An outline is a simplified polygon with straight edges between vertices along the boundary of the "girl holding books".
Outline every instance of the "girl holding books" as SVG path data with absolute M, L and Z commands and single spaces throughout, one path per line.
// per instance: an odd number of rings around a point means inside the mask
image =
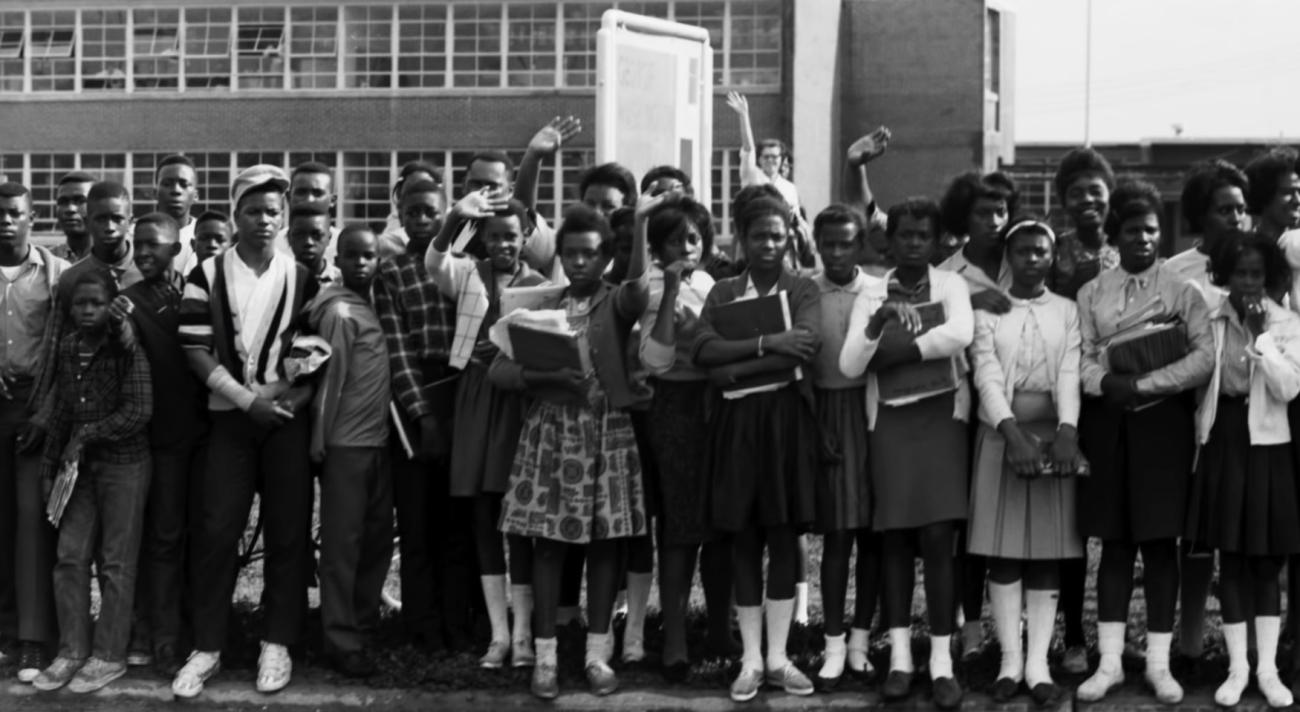
M 970 350 L 979 397 L 979 424 L 975 449 L 968 538 L 970 551 L 989 560 L 989 598 L 1003 660 L 991 693 L 996 702 L 1007 703 L 1024 682 L 1039 706 L 1057 703 L 1062 693 L 1050 676 L 1047 657 L 1055 627 L 1060 560 L 1081 558 L 1084 546 L 1077 532 L 1074 474 L 1082 468 L 1076 429 L 1079 410 L 1080 331 L 1076 303 L 1048 291 L 1045 284 L 1053 261 L 1054 231 L 1036 218 L 1022 217 L 1010 222 L 1001 232 L 1012 280 L 1008 293 L 1010 310 L 1003 314 L 976 310 L 974 340 Z M 1023 653 L 1021 628 L 1022 604 L 1028 619 L 1028 657 Z M 1044 473 L 1044 459 L 1052 469 Z
M 457 301 L 456 328 L 449 363 L 461 371 L 455 398 L 455 426 L 459 433 L 451 446 L 450 495 L 472 499 L 474 534 L 482 589 L 492 631 L 489 648 L 479 661 L 482 668 L 500 669 L 508 657 L 515 668 L 533 664 L 531 627 L 532 603 L 532 552 L 527 537 L 510 537 L 509 592 L 515 614 L 513 635 L 508 623 L 506 542 L 497 527 L 522 423 L 524 404 L 519 393 L 496 388 L 488 379 L 488 369 L 499 350 L 488 338 L 489 329 L 501 315 L 501 296 L 504 289 L 544 285 L 546 280 L 520 260 L 528 220 L 524 206 L 516 200 L 493 199 L 477 190 L 456 203 L 424 256 L 426 268 L 442 294 Z M 474 221 L 487 255 L 482 261 L 448 252 L 457 228 L 467 221 Z
M 1084 395 L 1079 423 L 1080 441 L 1092 472 L 1077 485 L 1079 535 L 1102 539 L 1102 551 L 1097 583 L 1099 667 L 1077 690 L 1079 700 L 1098 701 L 1125 679 L 1121 663 L 1136 554 L 1142 552 L 1148 624 L 1145 678 L 1160 701 L 1170 705 L 1182 699 L 1183 690 L 1170 671 L 1169 656 L 1178 590 L 1178 537 L 1184 533 L 1188 484 L 1195 448 L 1195 390 L 1209 380 L 1215 362 L 1205 302 L 1194 286 L 1161 269 L 1157 256 L 1163 203 L 1157 190 L 1147 183 L 1131 182 L 1120 185 L 1111 196 L 1106 231 L 1120 258 L 1119 269 L 1106 270 L 1079 290 L 1078 299 L 1082 345 L 1081 381 Z M 1153 335 L 1125 342 L 1135 331 L 1154 324 L 1166 325 Z M 1163 334 L 1169 337 L 1164 349 L 1142 348 Z M 1116 338 L 1119 348 L 1108 346 Z
M 703 257 L 711 253 L 713 238 L 712 218 L 706 206 L 690 198 L 666 204 L 649 216 L 647 237 L 653 262 L 650 272 L 650 303 L 641 321 L 639 359 L 652 376 L 654 394 L 647 417 L 649 449 L 641 451 L 644 459 L 654 459 L 658 475 L 659 583 L 664 635 L 663 666 L 668 681 L 681 681 L 689 671 L 686 635 L 686 613 L 698 555 L 708 613 L 709 649 L 725 657 L 731 653 L 730 608 L 731 548 L 712 534 L 708 509 L 706 400 L 708 395 L 708 372 L 692 363 L 691 351 L 707 296 L 715 280 L 700 267 Z
M 488 373 L 495 387 L 535 395 L 527 411 L 502 507 L 500 529 L 506 534 L 533 538 L 534 640 L 537 657 L 530 688 L 537 697 L 550 700 L 557 696 L 556 620 L 564 555 L 572 544 L 587 546 L 588 631 L 584 669 L 593 693 L 603 696 L 617 690 L 617 678 L 605 659 L 623 539 L 647 533 L 640 457 L 627 409 L 647 397 L 629 378 L 626 356 L 630 331 L 647 306 L 648 284 L 646 272 L 644 214 L 660 201 L 646 198 L 638 211 L 638 226 L 626 280 L 614 287 L 601 278 L 613 255 L 613 235 L 603 215 L 578 205 L 568 211 L 556 236 L 557 249 L 569 286 L 544 301 L 543 308 L 563 310 L 586 368 L 536 369 L 521 365 L 530 356 L 518 351 L 513 359 L 499 352 Z
M 838 457 L 820 466 L 816 475 L 817 529 L 824 534 L 824 549 L 821 566 L 821 586 L 825 626 L 825 656 L 816 681 L 820 689 L 835 689 L 847 665 L 857 675 L 871 672 L 867 656 L 869 631 L 876 601 L 879 569 L 879 539 L 871 530 L 872 500 L 868 469 L 865 374 L 847 379 L 839 370 L 839 354 L 847 333 L 851 309 L 858 295 L 881 281 L 857 266 L 866 241 L 866 230 L 859 213 L 843 205 L 831 205 L 816 216 L 813 225 L 814 239 L 825 270 L 814 279 L 820 291 L 822 347 L 811 367 L 815 387 L 818 419 L 824 436 L 835 445 Z M 844 624 L 849 567 L 855 541 L 857 545 L 856 585 L 857 600 L 847 645 Z
M 939 240 L 940 220 L 938 204 L 927 198 L 909 198 L 888 210 L 887 234 L 896 265 L 880 284 L 863 292 L 855 301 L 838 365 L 844 376 L 855 379 L 867 372 L 866 411 L 871 434 L 870 466 L 874 499 L 873 528 L 881 533 L 883 610 L 891 641 L 890 671 L 881 690 L 887 699 L 899 699 L 909 695 L 913 673 L 909 619 L 914 585 L 914 558 L 918 549 L 925 566 L 925 590 L 931 633 L 930 668 L 934 704 L 946 709 L 960 705 L 962 692 L 954 676 L 950 648 L 956 598 L 954 550 L 959 523 L 966 518 L 969 452 L 967 418 L 971 406 L 964 351 L 972 339 L 973 321 L 969 291 L 961 275 L 931 267 L 929 262 Z
M 1209 388 L 1197 411 L 1197 441 L 1201 447 L 1190 491 L 1185 537 L 1197 546 L 1219 550 L 1223 633 L 1229 656 L 1228 677 L 1215 693 L 1217 704 L 1236 706 L 1249 680 L 1246 615 L 1253 610 L 1258 656 L 1255 680 L 1271 707 L 1290 707 L 1293 695 L 1279 679 L 1276 658 L 1280 627 L 1279 574 L 1286 556 L 1300 553 L 1300 506 L 1287 406 L 1300 392 L 1300 318 L 1267 297 L 1289 284 L 1290 270 L 1278 244 L 1270 237 L 1236 231 L 1226 234 L 1211 254 L 1211 282 L 1228 290 L 1227 298 L 1209 314 L 1214 343 L 1215 365 Z
M 698 323 L 692 359 L 723 392 L 714 405 L 708 466 L 710 475 L 710 520 L 715 529 L 732 535 L 734 587 L 743 649 L 740 672 L 729 691 L 734 701 L 750 701 L 764 682 L 800 696 L 813 693 L 813 684 L 787 657 L 786 644 L 794 613 L 798 530 L 814 521 L 815 511 L 813 473 L 817 465 L 818 445 L 813 417 L 811 383 L 802 373 L 819 349 L 819 290 L 811 280 L 788 273 L 783 267 L 791 230 L 789 209 L 780 201 L 758 197 L 747 203 L 735 219 L 747 259 L 747 269 L 737 277 L 721 280 L 710 290 Z M 765 545 L 770 558 L 765 600 L 763 583 L 763 556 Z M 765 660 L 761 650 L 765 619 L 768 645 Z M 753 322 L 765 321 L 770 326 L 754 334 Z

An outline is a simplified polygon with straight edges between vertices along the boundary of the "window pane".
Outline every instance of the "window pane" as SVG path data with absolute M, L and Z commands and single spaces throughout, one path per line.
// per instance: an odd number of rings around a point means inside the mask
M 233 177 L 230 170 L 230 156 L 229 152 L 193 153 L 185 153 L 195 165 L 198 176 L 198 198 L 192 211 L 196 217 L 204 211 L 213 210 L 229 216 L 230 210 L 230 187 Z
M 28 187 L 31 193 L 33 206 L 36 216 L 33 226 L 33 232 L 52 232 L 56 231 L 55 206 L 58 180 L 65 174 L 75 169 L 75 154 L 68 153 L 60 154 L 33 153 L 31 157 L 31 183 Z
M 23 182 L 23 158 L 22 154 L 15 153 L 5 154 L 0 152 L 0 177 L 6 182 Z
M 81 158 L 81 169 L 101 180 L 115 182 L 127 186 L 126 155 L 118 153 L 82 153 Z
M 557 21 L 556 7 L 552 4 L 512 4 L 507 7 L 509 18 L 508 30 L 507 79 L 509 86 L 529 86 L 550 87 L 556 84 L 556 43 Z
M 668 7 L 669 3 L 665 1 L 626 1 L 620 0 L 617 5 L 618 9 L 631 13 L 667 19 L 668 17 Z
M 75 60 L 73 56 L 75 31 L 75 10 L 56 11 L 32 11 L 28 50 L 31 57 L 33 91 L 73 91 L 75 87 Z
M 345 23 L 346 51 L 344 66 L 344 86 L 354 88 L 386 88 L 391 86 L 392 58 L 391 54 L 392 22 L 392 11 L 390 6 L 350 6 L 345 8 Z
M 240 88 L 283 88 L 283 76 L 284 8 L 271 7 L 243 7 L 238 10 L 238 32 L 236 40 L 237 69 Z
M 345 152 L 344 157 L 344 166 L 338 191 L 343 203 L 343 213 L 341 217 L 344 222 L 366 222 L 375 230 L 382 231 L 391 207 L 389 195 L 391 185 L 390 152 Z
M 675 21 L 704 28 L 709 32 L 711 45 L 715 52 L 721 53 L 723 49 L 725 8 L 727 3 L 721 1 L 703 2 L 692 2 L 678 1 L 675 6 Z M 722 85 L 724 64 L 720 56 L 715 55 L 714 70 L 714 85 Z M 745 3 L 733 3 L 733 11 L 742 9 Z
M 179 10 L 135 10 L 133 19 L 134 85 L 136 89 L 173 88 L 178 87 L 179 33 Z
M 730 60 L 731 64 L 729 84 L 736 86 L 780 87 L 781 81 L 782 13 L 780 3 L 775 0 L 765 0 L 751 3 L 733 3 L 731 7 Z M 719 66 L 715 59 L 715 69 Z
M 400 87 L 445 87 L 446 57 L 446 27 L 447 7 L 438 5 L 403 5 L 399 7 L 398 38 L 398 81 Z
M 338 9 L 334 7 L 296 7 L 291 10 L 290 68 L 293 88 L 335 88 L 337 84 L 337 31 Z
M 227 8 L 189 8 L 185 10 L 186 28 L 185 53 L 186 86 L 192 88 L 229 87 L 231 74 L 231 47 L 230 36 L 231 10 Z
M 460 87 L 501 87 L 501 32 L 502 10 L 500 3 L 484 4 L 459 4 L 454 7 L 452 76 L 454 85 Z
M 599 29 L 601 17 L 604 11 L 613 7 L 613 2 L 579 3 L 574 2 L 564 4 L 564 85 L 571 87 L 594 87 L 596 83 L 596 34 Z
M 134 211 L 137 216 L 149 213 L 155 210 L 157 197 L 155 181 L 156 165 L 169 153 L 133 153 L 130 188 L 134 205 Z M 83 156 L 83 166 L 85 161 Z
M 83 10 L 82 15 L 82 85 L 84 90 L 124 90 L 126 81 L 125 61 L 126 49 L 126 10 Z
M 25 37 L 25 16 L 21 11 L 12 11 L 8 12 L 0 12 L 0 93 L 21 92 L 23 88 L 24 71 L 22 53 Z

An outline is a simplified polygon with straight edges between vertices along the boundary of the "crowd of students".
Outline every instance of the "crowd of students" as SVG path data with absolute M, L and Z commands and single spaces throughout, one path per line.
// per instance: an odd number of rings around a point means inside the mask
M 879 686 L 887 699 L 906 698 L 913 688 L 911 617 L 916 557 L 923 562 L 932 698 L 943 709 L 962 702 L 952 654 L 979 651 L 986 595 L 1002 657 L 992 696 L 1005 702 L 1025 690 L 1041 706 L 1062 700 L 1048 661 L 1059 607 L 1065 619 L 1063 669 L 1088 670 L 1082 616 L 1088 538 L 1100 539 L 1096 669 L 1075 694 L 1097 701 L 1119 684 L 1136 556 L 1143 555 L 1147 610 L 1145 678 L 1161 703 L 1183 697 L 1169 663 L 1180 598 L 1179 654 L 1200 657 L 1206 599 L 1217 559 L 1229 673 L 1214 698 L 1235 705 L 1253 673 L 1270 706 L 1292 704 L 1277 667 L 1281 569 L 1300 549 L 1296 456 L 1300 379 L 1300 279 L 1300 168 L 1295 151 L 1275 148 L 1241 169 L 1220 160 L 1192 167 L 1180 201 L 1197 246 L 1162 261 L 1163 200 L 1150 184 L 1117 180 L 1103 155 L 1084 147 L 1062 157 L 1054 182 L 1070 231 L 1018 211 L 1016 184 L 1002 172 L 957 176 L 939 201 L 918 196 L 881 210 L 872 199 L 866 169 L 891 140 L 883 127 L 851 145 L 845 159 L 846 202 L 805 218 L 781 143 L 754 144 L 744 97 L 728 98 L 742 123 L 745 185 L 733 199 L 735 259 L 714 245 L 714 218 L 681 169 L 663 165 L 640 180 L 614 162 L 588 169 L 558 227 L 535 212 L 540 166 L 582 127 L 561 117 L 536 132 L 518 169 L 501 151 L 474 154 L 453 202 L 439 168 L 417 161 L 402 167 L 388 229 L 332 224 L 333 172 L 322 164 L 247 167 L 233 180 L 229 214 L 190 215 L 198 192 L 195 167 L 181 154 L 160 163 L 155 210 L 140 216 L 123 186 L 71 172 L 58 183 L 58 223 L 67 240 L 51 250 L 29 241 L 33 202 L 24 185 L 0 184 L 0 635 L 21 679 L 42 690 L 97 691 L 137 664 L 166 671 L 176 697 L 193 698 L 220 671 L 246 520 L 257 492 L 266 547 L 258 691 L 285 688 L 306 620 L 314 485 L 319 479 L 321 623 L 331 664 L 351 677 L 375 672 L 366 641 L 377 625 L 397 514 L 404 628 L 426 650 L 481 650 L 483 668 L 532 667 L 531 692 L 547 700 L 558 695 L 556 628 L 573 618 L 586 565 L 586 678 L 597 695 L 615 691 L 613 614 L 619 590 L 627 591 L 621 660 L 643 661 L 646 610 L 657 553 L 665 678 L 690 674 L 685 617 L 698 561 L 707 607 L 709 655 L 739 658 L 731 699 L 751 700 L 765 684 L 800 696 L 834 688 L 845 673 L 873 674 L 867 654 L 877 599 L 891 654 Z M 539 306 L 561 312 L 580 347 L 582 368 L 527 367 L 491 336 L 511 289 L 557 284 Z M 806 617 L 806 537 L 821 536 L 825 655 L 812 679 L 786 655 L 788 632 Z M 1144 326 L 1173 335 L 1176 354 L 1145 370 L 1116 366 L 1117 338 Z M 753 333 L 732 304 L 773 295 L 786 300 L 788 329 Z M 889 384 L 936 363 L 952 378 L 902 399 Z M 491 639 L 474 640 L 471 610 L 486 612 Z M 97 621 L 89 615 L 92 566 L 102 595 Z M 72 484 L 60 517 L 46 498 Z M 845 596 L 852 564 L 858 596 L 850 617 Z

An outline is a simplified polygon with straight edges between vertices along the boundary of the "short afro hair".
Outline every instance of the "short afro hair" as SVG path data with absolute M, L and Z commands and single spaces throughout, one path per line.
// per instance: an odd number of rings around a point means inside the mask
M 694 226 L 701 239 L 703 256 L 711 254 L 714 238 L 713 221 L 712 216 L 706 206 L 690 197 L 685 198 L 664 204 L 652 212 L 647 221 L 647 240 L 651 254 L 657 256 L 661 254 L 668 239 L 688 224 Z
M 614 251 L 613 232 L 607 219 L 599 211 L 579 203 L 568 208 L 565 212 L 555 237 L 555 247 L 557 255 L 562 252 L 565 237 L 570 234 L 586 232 L 596 232 L 600 237 L 600 252 L 605 257 L 613 257 Z
M 1245 196 L 1248 212 L 1253 215 L 1260 215 L 1273 199 L 1283 178 L 1290 174 L 1300 173 L 1300 154 L 1293 148 L 1286 146 L 1279 146 L 1271 149 L 1253 158 L 1246 166 L 1244 172 L 1250 184 Z
M 744 239 L 747 235 L 751 226 L 757 221 L 763 218 L 774 216 L 779 218 L 788 230 L 791 225 L 791 212 L 789 206 L 783 201 L 765 197 L 757 197 L 745 203 L 743 207 L 735 217 L 739 238 Z
M 171 215 L 158 211 L 146 214 L 135 221 L 135 229 L 138 230 L 142 227 L 152 225 L 171 234 L 174 240 L 179 238 L 180 225 Z
M 1134 218 L 1154 214 L 1159 221 L 1163 211 L 1163 201 L 1158 189 L 1149 182 L 1133 179 L 1126 179 L 1117 186 L 1111 194 L 1105 228 L 1109 243 L 1115 243 L 1123 223 Z
M 1005 202 L 1008 215 L 1014 215 L 1017 209 L 1019 196 L 1014 180 L 1006 173 L 998 171 L 982 175 L 976 172 L 963 173 L 951 182 L 940 203 L 943 228 L 952 235 L 967 235 L 969 231 L 969 217 L 976 201 L 982 198 Z
M 640 191 L 645 194 L 655 182 L 662 178 L 671 178 L 681 182 L 686 195 L 693 195 L 694 189 L 689 176 L 682 169 L 669 165 L 661 165 L 649 169 L 642 178 L 640 184 Z
M 636 179 L 630 170 L 616 162 L 609 162 L 592 167 L 582 174 L 578 188 L 578 196 L 580 200 L 591 185 L 603 185 L 615 188 L 623 193 L 623 205 L 629 207 L 634 206 L 638 195 Z
M 910 217 L 916 220 L 929 219 L 933 238 L 937 240 L 940 236 L 941 230 L 941 214 L 939 204 L 931 198 L 924 196 L 913 196 L 891 206 L 887 212 L 886 227 L 886 235 L 892 237 L 898 230 L 902 217 Z
M 855 242 L 864 243 L 866 238 L 866 231 L 864 219 L 858 211 L 848 206 L 841 204 L 832 204 L 817 214 L 813 222 L 813 235 L 814 243 L 820 245 L 822 233 L 825 227 L 829 225 L 853 225 L 855 232 Z
M 1116 187 L 1115 174 L 1109 162 L 1101 153 L 1090 147 L 1072 149 L 1060 160 L 1054 179 L 1054 186 L 1058 199 L 1064 202 L 1066 193 L 1070 185 L 1082 175 L 1095 174 L 1101 178 L 1109 190 L 1113 191 Z
M 1235 187 L 1247 194 L 1249 184 L 1246 174 L 1236 166 L 1222 159 L 1214 159 L 1194 165 L 1186 178 L 1180 199 L 1182 215 L 1193 232 L 1200 233 L 1204 231 L 1204 219 L 1207 212 L 1211 209 L 1214 193 L 1223 187 Z
M 1233 231 L 1216 245 L 1210 257 L 1210 276 L 1212 284 L 1226 288 L 1230 278 L 1243 254 L 1252 251 L 1258 252 L 1263 259 L 1265 275 L 1265 292 L 1276 293 L 1289 287 L 1291 278 L 1290 267 L 1277 241 L 1261 234 L 1238 229 Z
M 131 203 L 131 197 L 130 193 L 125 186 L 120 183 L 109 181 L 100 181 L 93 184 L 87 196 L 87 201 L 91 202 L 99 200 L 112 199 L 117 199 L 124 200 L 129 206 Z

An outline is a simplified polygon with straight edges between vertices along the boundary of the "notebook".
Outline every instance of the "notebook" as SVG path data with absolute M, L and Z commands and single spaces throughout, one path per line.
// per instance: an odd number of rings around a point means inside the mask
M 880 402 L 885 405 L 900 406 L 957 389 L 961 377 L 956 356 L 894 366 L 878 371 L 876 377 Z M 882 331 L 880 340 L 882 345 L 909 342 L 933 328 L 946 322 L 946 311 L 942 302 L 934 301 L 914 305 L 922 321 L 921 331 L 915 335 L 907 333 L 897 321 L 889 321 Z
M 788 294 L 784 289 L 773 294 L 755 298 L 735 301 L 713 307 L 710 318 L 716 332 L 726 340 L 741 340 L 782 333 L 792 328 L 792 322 Z M 803 379 L 802 368 L 797 366 L 790 369 L 771 371 L 738 379 L 736 383 L 723 389 L 726 394 L 736 396 L 774 385 L 782 385 Z

